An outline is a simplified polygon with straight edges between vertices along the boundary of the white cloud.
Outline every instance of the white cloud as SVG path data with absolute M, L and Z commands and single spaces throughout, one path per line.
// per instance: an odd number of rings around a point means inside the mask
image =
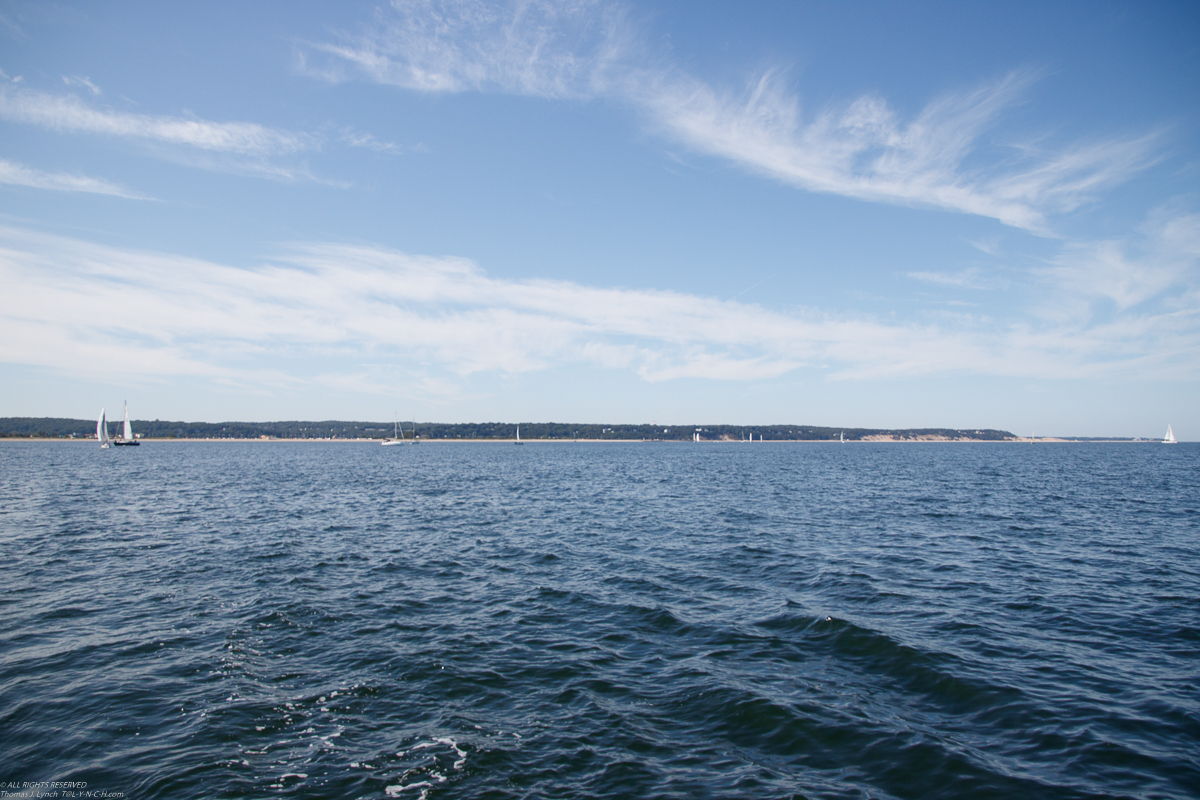
M 1049 214 L 1072 211 L 1148 163 L 1156 135 L 1081 144 L 1048 153 L 1031 146 L 1012 147 L 1004 158 L 982 152 L 980 136 L 1031 83 L 1031 76 L 1017 73 L 968 93 L 937 98 L 912 120 L 902 120 L 881 97 L 864 96 L 806 118 L 780 72 L 767 72 L 739 92 L 722 92 L 672 66 L 651 63 L 621 5 L 584 0 L 560 3 L 526 0 L 498 3 L 468 0 L 434 4 L 431 0 L 394 0 L 391 13 L 381 11 L 376 28 L 359 37 L 343 36 L 339 42 L 307 44 L 299 53 L 304 71 L 332 80 L 344 79 L 347 68 L 379 83 L 428 92 L 494 91 L 553 98 L 606 96 L 638 106 L 660 131 L 697 151 L 722 158 L 800 188 L 874 201 L 931 207 L 994 218 L 1007 225 L 1045 234 Z
M 198 375 L 253 387 L 291 385 L 337 380 L 363 386 L 388 384 L 392 365 L 420 361 L 429 365 L 419 378 L 443 382 L 478 373 L 517 374 L 575 364 L 631 371 L 651 382 L 686 377 L 736 381 L 770 379 L 801 368 L 824 368 L 833 380 L 955 372 L 991 375 L 1051 377 L 1121 376 L 1196 377 L 1200 372 L 1200 313 L 1193 303 L 1120 316 L 1104 322 L 1009 320 L 946 314 L 917 323 L 897 323 L 811 310 L 785 314 L 754 305 L 671 292 L 594 287 L 564 281 L 496 279 L 465 259 L 416 256 L 372 247 L 325 244 L 302 245 L 255 268 L 246 269 L 176 256 L 119 249 L 14 229 L 0 230 L 0 361 L 77 371 L 104 371 L 117 362 L 126 376 Z
M 966 241 L 971 246 L 990 256 L 997 256 L 1000 254 L 1001 246 L 1000 238 L 994 236 L 981 239 L 971 240 Z
M 48 173 L 5 160 L 0 158 L 0 183 L 44 189 L 101 194 L 133 199 L 149 199 L 118 186 L 95 178 L 61 173 Z
M 968 94 L 939 98 L 910 122 L 902 122 L 881 98 L 864 97 L 805 121 L 797 98 L 787 91 L 778 75 L 766 74 L 741 95 L 722 94 L 700 81 L 675 79 L 645 83 L 638 99 L 663 129 L 699 151 L 722 156 L 768 176 L 806 189 L 868 200 L 933 207 L 994 218 L 1008 225 L 1044 234 L 1047 214 L 1073 210 L 1145 164 L 1153 137 L 1071 148 L 1060 153 L 1036 154 L 1028 151 L 1022 161 L 995 163 L 988 170 L 964 167 L 969 158 L 979 158 L 978 136 L 1028 84 L 1028 78 L 1017 74 Z
M 365 148 L 381 154 L 392 155 L 397 155 L 405 152 L 404 148 L 391 142 L 381 141 L 371 134 L 355 131 L 351 129 L 346 129 L 341 132 L 339 139 L 343 143 L 353 147 Z
M 77 86 L 86 88 L 94 95 L 101 95 L 101 90 L 87 76 L 63 76 L 62 80 L 66 86 Z
M 942 271 L 915 271 L 906 273 L 907 278 L 939 286 L 957 288 L 989 290 L 997 287 L 999 283 L 995 278 L 990 277 L 978 266 L 952 272 Z
M 1144 304 L 1174 287 L 1199 285 L 1200 278 L 1200 214 L 1165 215 L 1160 212 L 1143 226 L 1140 235 L 1131 240 L 1112 240 L 1068 245 L 1052 265 L 1041 273 L 1057 284 L 1070 297 L 1091 303 L 1104 300 L 1122 311 Z
M 255 123 L 237 122 L 213 122 L 197 118 L 157 116 L 94 108 L 71 95 L 53 95 L 35 91 L 25 91 L 0 88 L 0 118 L 62 131 L 83 132 L 149 140 L 174 145 L 184 145 L 208 151 L 260 157 L 286 155 L 315 148 L 320 144 L 315 138 L 306 134 L 276 130 Z
M 620 8 L 592 0 L 523 0 L 506 5 L 468 0 L 393 0 L 394 16 L 380 15 L 379 28 L 362 37 L 345 37 L 338 43 L 309 43 L 298 51 L 302 70 L 335 81 L 343 78 L 346 63 L 378 82 L 423 91 L 493 90 L 545 97 L 591 96 L 602 86 L 607 67 L 620 62 L 626 40 L 624 16 Z
M 327 138 L 351 147 L 365 148 L 391 155 L 406 152 L 397 145 L 378 139 L 369 133 L 327 126 L 318 133 L 296 132 L 277 129 L 250 122 L 215 122 L 189 116 L 166 116 L 131 113 L 93 106 L 72 95 L 59 95 L 0 87 L 0 118 L 63 132 L 105 135 L 143 141 L 154 154 L 162 158 L 202 169 L 249 174 L 284 180 L 307 180 L 345 188 L 346 182 L 318 178 L 296 157 L 321 150 Z M 86 78 L 63 78 L 66 84 L 86 86 L 100 93 Z M 407 150 L 418 151 L 424 147 L 417 145 Z

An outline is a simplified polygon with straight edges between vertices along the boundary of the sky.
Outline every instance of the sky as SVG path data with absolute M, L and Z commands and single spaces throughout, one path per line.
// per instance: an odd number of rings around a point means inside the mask
M 0 2 L 0 416 L 95 417 L 128 401 L 133 418 L 202 421 L 316 419 L 1000 428 L 1023 435 L 1140 436 L 1200 438 L 1200 6 L 1192 2 L 541 2 L 325 2 L 185 3 Z

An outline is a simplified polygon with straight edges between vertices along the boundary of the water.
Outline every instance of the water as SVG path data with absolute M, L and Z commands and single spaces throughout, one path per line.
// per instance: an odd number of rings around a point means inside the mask
M 106 452 L 89 443 L 7 443 L 0 448 L 0 782 L 78 781 L 84 791 L 136 798 L 302 797 L 423 798 L 930 798 L 1200 797 L 1200 447 L 1135 444 L 529 444 L 430 444 L 396 447 L 349 443 L 150 443 Z

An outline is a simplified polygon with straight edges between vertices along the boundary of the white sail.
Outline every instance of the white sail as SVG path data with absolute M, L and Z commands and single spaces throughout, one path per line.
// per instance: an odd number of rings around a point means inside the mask
M 124 410 L 123 433 L 123 438 L 128 441 L 132 441 L 134 437 L 129 419 L 127 402 L 126 401 Z
M 110 442 L 107 429 L 105 410 L 103 408 L 97 423 L 97 439 L 100 443 L 101 448 L 108 448 Z
M 1174 435 L 1172 429 L 1169 424 L 1167 431 L 1163 440 L 1163 443 L 1171 444 L 1172 443 L 1177 443 L 1177 440 Z

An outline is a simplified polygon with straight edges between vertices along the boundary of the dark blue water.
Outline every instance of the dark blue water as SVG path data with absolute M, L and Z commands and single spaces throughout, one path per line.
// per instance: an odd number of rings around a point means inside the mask
M 504 444 L 160 443 L 103 452 L 95 444 L 0 442 L 0 782 L 85 782 L 84 790 L 138 798 L 304 797 L 419 798 L 745 797 L 972 798 L 1199 797 L 1200 780 L 1200 447 L 1141 444 Z

